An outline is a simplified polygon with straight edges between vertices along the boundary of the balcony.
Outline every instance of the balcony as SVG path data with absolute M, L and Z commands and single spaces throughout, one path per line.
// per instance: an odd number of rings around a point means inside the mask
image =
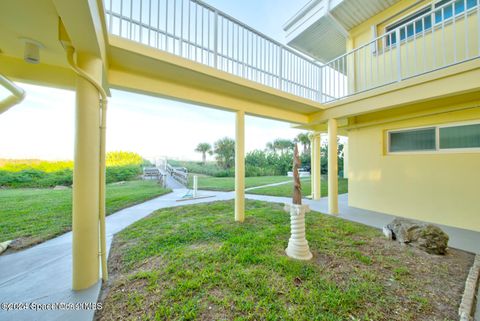
M 230 16 L 200 1 L 194 0 L 105 0 L 106 18 L 109 33 L 171 54 L 227 73 L 257 83 L 300 97 L 316 102 L 322 101 L 321 84 L 319 75 L 325 66 L 270 38 L 242 23 Z
M 447 2 L 347 53 L 325 64 L 320 63 L 266 36 L 213 7 L 196 0 L 145 0 L 141 1 L 125 0 L 106 0 L 107 25 L 111 34 L 164 51 L 169 53 L 278 90 L 317 102 L 326 104 L 364 92 L 474 59 L 480 57 L 480 8 L 477 0 L 459 0 Z
M 430 11 L 428 6 L 426 12 L 404 23 L 369 42 L 325 64 L 321 71 L 322 103 L 329 103 L 377 88 L 407 80 L 422 75 L 472 60 L 480 57 L 480 8 L 477 0 L 454 0 L 456 1 L 440 2 Z

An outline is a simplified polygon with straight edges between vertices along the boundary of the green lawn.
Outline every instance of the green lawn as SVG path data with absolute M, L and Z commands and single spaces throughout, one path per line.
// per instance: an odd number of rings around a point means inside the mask
M 13 239 L 22 238 L 22 245 L 26 246 L 44 241 L 67 231 L 71 230 L 71 211 L 72 205 L 71 198 L 72 190 L 37 189 L 9 189 L 0 191 L 0 242 Z M 106 194 L 106 207 L 107 215 L 126 207 L 130 206 L 169 192 L 169 190 L 160 188 L 157 183 L 148 181 L 130 181 L 122 185 L 107 185 Z
M 290 234 L 289 217 L 281 204 L 246 201 L 246 221 L 241 224 L 234 222 L 233 201 L 227 201 L 164 209 L 160 210 L 130 226 L 115 236 L 109 260 L 110 279 L 102 309 L 97 316 L 99 320 L 345 320 L 381 320 L 385 321 L 432 320 L 455 320 L 464 285 L 464 281 L 473 258 L 470 254 L 464 263 L 458 265 L 455 259 L 467 253 L 453 250 L 443 259 L 385 239 L 379 230 L 315 212 L 307 214 L 307 237 L 314 257 L 308 263 L 287 258 L 284 252 Z
M 204 190 L 227 191 L 233 191 L 235 187 L 234 177 L 214 177 L 198 175 L 198 188 Z M 276 183 L 288 181 L 293 179 L 285 176 L 261 176 L 259 177 L 246 177 L 245 182 L 246 188 Z M 191 173 L 189 180 L 189 188 L 192 188 L 193 180 Z
M 251 194 L 255 194 L 276 196 L 280 196 L 287 197 L 292 196 L 293 183 L 288 183 L 290 184 L 286 184 L 275 186 L 261 188 L 248 191 L 247 193 Z M 311 182 L 310 178 L 302 180 L 302 195 L 307 196 L 311 195 Z M 348 193 L 348 180 L 346 179 L 339 178 L 338 183 L 338 190 L 339 194 Z M 322 179 L 321 186 L 321 196 L 328 196 L 328 183 L 326 179 Z

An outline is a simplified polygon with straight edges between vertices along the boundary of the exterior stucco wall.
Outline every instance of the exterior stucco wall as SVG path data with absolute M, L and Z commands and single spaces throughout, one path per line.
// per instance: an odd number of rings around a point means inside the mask
M 454 122 L 471 121 L 480 121 L 480 107 L 475 108 L 432 116 L 412 119 L 349 130 L 349 154 L 350 158 L 349 179 L 349 205 L 352 206 L 425 221 L 473 230 L 480 231 L 480 151 L 460 152 L 443 152 L 392 154 L 387 153 L 387 130 L 436 125 Z

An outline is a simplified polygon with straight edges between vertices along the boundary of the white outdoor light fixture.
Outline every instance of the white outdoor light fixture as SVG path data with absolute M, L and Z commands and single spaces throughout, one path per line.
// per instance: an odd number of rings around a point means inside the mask
M 25 38 L 20 38 L 21 41 L 23 41 L 25 45 L 24 50 L 24 58 L 25 62 L 34 64 L 38 64 L 40 61 L 40 49 L 44 48 L 44 46 L 39 42 L 31 39 Z

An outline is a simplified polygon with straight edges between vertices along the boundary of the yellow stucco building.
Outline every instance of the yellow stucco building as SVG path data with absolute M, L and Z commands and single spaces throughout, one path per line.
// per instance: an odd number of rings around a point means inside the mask
M 348 149 L 349 205 L 399 216 L 480 231 L 480 94 L 479 89 L 480 79 L 479 62 L 480 46 L 479 29 L 480 25 L 478 1 L 365 1 L 311 1 L 285 25 L 289 43 L 293 47 L 326 63 L 331 68 L 323 70 L 321 77 L 325 91 L 322 100 L 326 110 L 312 116 L 308 128 L 320 131 L 327 130 L 325 123 L 334 117 L 339 124 L 339 130 L 348 136 Z
M 0 3 L 0 83 L 12 92 L 12 96 L 0 103 L 0 114 L 22 99 L 24 93 L 8 79 L 75 90 L 77 94 L 73 215 L 73 289 L 86 289 L 106 275 L 104 178 L 107 102 L 111 88 L 168 98 L 236 112 L 236 187 L 235 219 L 240 222 L 244 219 L 244 162 L 245 114 L 287 121 L 312 131 L 312 175 L 313 199 L 320 198 L 320 134 L 327 133 L 329 143 L 329 213 L 338 214 L 337 159 L 337 135 L 348 136 L 346 174 L 349 178 L 349 205 L 390 214 L 480 231 L 480 8 L 478 0 L 312 0 L 285 25 L 288 47 L 275 41 L 215 8 L 196 0 L 78 0 L 15 0 Z

